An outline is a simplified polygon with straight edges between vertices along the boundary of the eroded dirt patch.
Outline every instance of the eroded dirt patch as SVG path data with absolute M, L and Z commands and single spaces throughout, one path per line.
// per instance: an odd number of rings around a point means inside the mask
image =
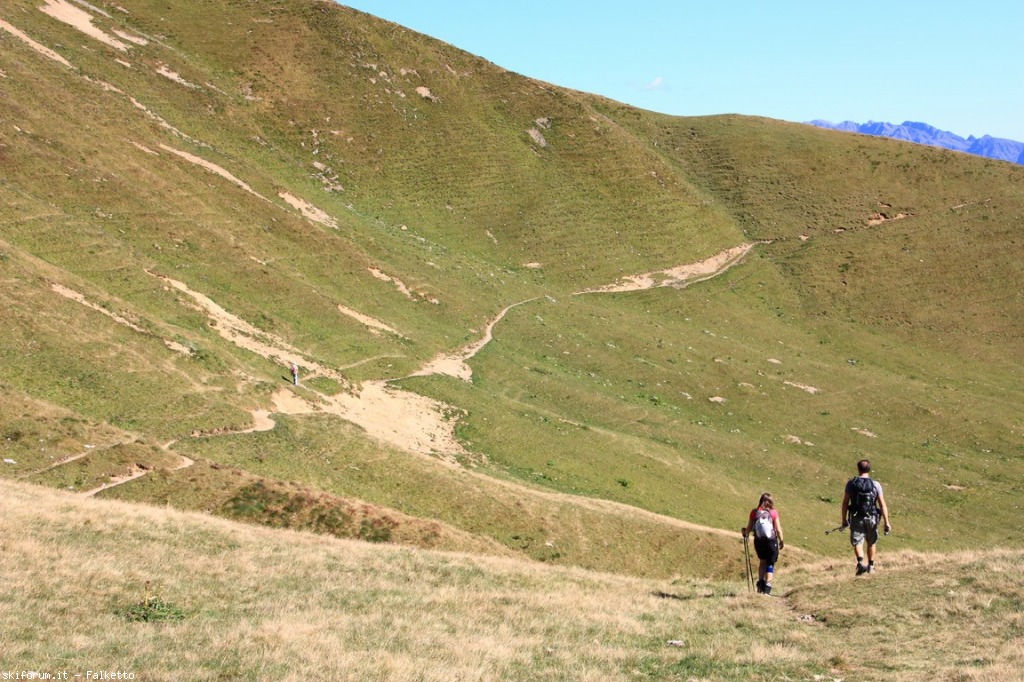
M 320 224 L 334 229 L 338 229 L 337 221 L 327 213 L 306 201 L 287 192 L 279 192 L 278 196 L 300 212 L 306 218 Z
M 370 316 L 358 312 L 341 304 L 338 304 L 339 311 L 366 326 L 371 332 L 379 335 L 382 331 L 402 338 L 407 338 L 396 330 L 388 325 Z
M 73 68 L 71 63 L 59 54 L 34 40 L 22 31 L 4 20 L 0 20 L 0 28 L 23 42 L 38 53 L 69 68 Z
M 149 336 L 156 336 L 133 322 L 86 299 L 84 295 L 74 290 L 57 283 L 51 283 L 51 289 L 55 292 L 90 309 L 105 315 L 119 324 L 139 333 Z M 161 338 L 160 340 L 171 350 L 186 355 L 191 355 L 191 350 L 182 344 L 171 340 Z
M 98 41 L 123 52 L 128 51 L 129 46 L 125 43 L 95 26 L 93 22 L 93 16 L 83 9 L 70 3 L 66 0 L 46 0 L 46 4 L 39 8 L 43 13 L 71 26 L 88 36 Z
M 753 242 L 731 248 L 702 261 L 669 269 L 625 277 L 615 283 L 592 289 L 585 290 L 576 294 L 630 292 L 647 290 L 659 287 L 670 287 L 681 288 L 720 274 L 739 262 L 754 246 Z

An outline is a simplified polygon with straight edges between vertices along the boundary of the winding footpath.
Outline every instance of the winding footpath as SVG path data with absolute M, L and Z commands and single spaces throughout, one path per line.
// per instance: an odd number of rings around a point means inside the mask
M 302 385 L 302 391 L 313 394 L 310 400 L 290 388 L 283 388 L 271 395 L 272 409 L 254 410 L 252 427 L 236 431 L 222 432 L 215 435 L 243 434 L 272 430 L 276 424 L 272 415 L 334 414 L 361 427 L 373 438 L 407 452 L 429 456 L 456 467 L 456 456 L 468 454 L 455 436 L 457 408 L 393 385 L 391 380 L 368 381 L 336 395 L 328 395 Z M 281 364 L 298 363 L 310 372 L 307 376 L 322 375 L 349 385 L 341 373 L 307 358 L 304 353 L 282 339 L 258 329 L 225 309 L 205 295 L 191 289 L 184 283 L 153 272 L 147 272 L 167 286 L 188 296 L 194 307 L 208 316 L 212 326 L 225 339 L 246 350 Z M 748 243 L 731 248 L 702 261 L 665 270 L 626 277 L 613 284 L 577 292 L 573 296 L 641 291 L 659 287 L 680 288 L 715 277 L 740 263 L 756 244 Z M 445 375 L 471 382 L 472 371 L 468 363 L 493 340 L 496 327 L 512 309 L 539 300 L 535 297 L 508 305 L 487 323 L 481 338 L 453 352 L 440 354 L 407 377 Z M 152 470 L 136 465 L 127 472 L 82 494 L 89 497 L 144 476 Z M 676 526 L 720 533 L 727 532 L 670 519 Z M 582 503 L 609 510 L 627 506 L 595 500 Z M 47 470 L 79 459 L 89 454 L 85 452 L 54 463 Z M 194 462 L 181 454 L 182 463 L 169 471 L 190 467 Z M 173 440 L 161 447 L 170 452 Z

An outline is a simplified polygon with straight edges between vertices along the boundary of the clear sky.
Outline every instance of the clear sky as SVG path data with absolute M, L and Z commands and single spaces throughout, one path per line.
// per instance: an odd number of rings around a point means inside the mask
M 1024 0 L 974 0 L 968 3 L 912 0 L 867 0 L 863 2 L 734 0 L 341 0 L 344 4 L 435 37 L 518 73 L 558 85 L 603 95 L 642 108 L 681 116 L 729 113 L 756 115 L 792 121 L 921 121 L 965 137 L 984 134 L 1024 141 Z

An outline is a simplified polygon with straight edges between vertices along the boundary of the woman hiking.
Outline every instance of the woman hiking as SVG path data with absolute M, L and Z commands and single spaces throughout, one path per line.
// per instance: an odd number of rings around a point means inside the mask
M 754 533 L 754 547 L 759 560 L 759 579 L 757 583 L 757 593 L 771 594 L 775 564 L 778 560 L 779 552 L 784 546 L 783 533 L 778 512 L 771 494 L 765 491 L 761 496 L 757 507 L 750 512 L 747 526 L 743 530 L 743 535 L 746 539 L 750 533 Z

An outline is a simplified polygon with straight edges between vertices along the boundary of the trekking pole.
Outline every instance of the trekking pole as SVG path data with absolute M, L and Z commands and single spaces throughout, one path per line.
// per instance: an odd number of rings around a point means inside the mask
M 752 567 L 749 549 L 749 536 L 744 533 L 743 536 L 747 573 L 748 592 L 754 592 L 754 583 L 752 571 Z
M 826 535 L 828 535 L 834 532 L 842 532 L 847 527 L 844 525 L 842 525 L 829 530 L 824 531 Z
M 752 592 L 756 591 L 754 574 L 753 571 L 751 558 L 749 550 L 749 543 L 745 543 L 747 544 L 747 561 L 750 590 Z

